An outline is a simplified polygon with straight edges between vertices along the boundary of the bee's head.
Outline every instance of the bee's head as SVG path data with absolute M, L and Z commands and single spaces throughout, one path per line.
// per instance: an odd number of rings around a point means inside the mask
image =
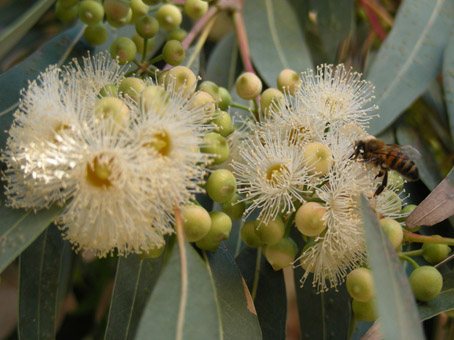
M 361 140 L 359 140 L 354 143 L 354 150 L 353 154 L 348 158 L 350 159 L 354 159 L 358 158 L 359 155 L 363 155 L 365 152 L 365 141 Z

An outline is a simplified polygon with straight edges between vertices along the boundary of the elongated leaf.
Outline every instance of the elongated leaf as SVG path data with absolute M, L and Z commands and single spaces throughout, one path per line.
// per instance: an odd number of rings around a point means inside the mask
M 238 55 L 238 49 L 236 41 L 236 38 L 232 32 L 223 38 L 215 47 L 210 55 L 207 66 L 206 77 L 209 80 L 213 81 L 218 85 L 228 89 L 232 87 L 234 83 L 237 69 L 237 65 L 239 60 Z
M 262 331 L 264 340 L 274 340 L 285 339 L 286 321 L 287 306 L 285 285 L 282 271 L 274 271 L 263 256 L 256 249 L 245 247 L 236 260 L 242 274 L 251 292 L 253 291 L 254 281 L 259 274 L 258 283 L 254 302 Z M 258 260 L 259 270 L 256 272 L 257 258 Z
M 369 262 L 372 272 L 376 294 L 376 301 L 380 323 L 380 330 L 385 339 L 425 339 L 421 323 L 420 324 L 415 301 L 409 283 L 395 252 L 386 234 L 380 225 L 375 213 L 368 205 L 367 199 L 361 194 L 361 208 L 364 225 L 364 231 Z
M 454 10 L 453 0 L 436 0 L 432 1 L 418 0 L 405 0 L 400 7 L 391 33 L 381 47 L 368 74 L 368 78 L 376 87 L 375 93 L 376 97 L 375 103 L 380 107 L 380 118 L 372 120 L 370 126 L 370 134 L 376 134 L 383 130 L 397 118 L 399 114 L 413 102 L 427 87 L 441 69 L 441 62 L 445 45 L 448 39 L 453 22 Z
M 0 39 L 0 46 L 3 46 L 0 50 L 0 58 L 7 54 L 14 45 L 36 24 L 41 17 L 50 7 L 56 0 L 39 0 L 26 12 L 1 34 Z
M 35 214 L 30 211 L 25 211 L 21 209 L 11 209 L 2 205 L 0 209 L 0 272 L 4 270 L 8 264 L 9 264 L 26 248 L 42 233 L 57 216 L 63 208 L 57 207 L 53 207 L 48 210 L 44 209 Z
M 343 40 L 349 37 L 353 32 L 354 24 L 353 20 L 354 16 L 354 1 L 350 0 L 310 0 L 311 7 L 317 16 L 317 24 L 321 40 L 325 51 L 328 58 L 326 62 L 332 63 L 336 60 L 337 51 Z
M 164 257 L 163 255 L 158 258 L 150 259 L 142 259 L 137 255 L 131 255 L 127 257 L 119 257 L 117 265 L 117 269 L 114 288 L 109 312 L 108 323 L 106 329 L 105 339 L 133 339 L 141 316 L 147 301 L 160 275 Z
M 446 47 L 444 55 L 443 64 L 443 82 L 445 93 L 446 103 L 448 114 L 451 132 L 452 135 L 454 135 L 454 34 L 451 34 L 451 36 Z
M 422 225 L 427 226 L 431 226 L 442 221 L 451 216 L 454 215 L 454 169 L 452 169 L 445 179 L 428 195 L 408 217 L 406 220 L 407 227 L 411 228 Z
M 13 119 L 13 112 L 17 107 L 21 89 L 27 86 L 28 81 L 36 78 L 41 71 L 51 64 L 56 64 L 61 65 L 68 57 L 79 55 L 86 52 L 86 45 L 83 49 L 83 44 L 77 44 L 83 32 L 83 25 L 80 24 L 62 33 L 43 46 L 21 63 L 0 75 L 0 87 L 2 90 L 0 93 L 0 129 L 2 132 L 9 129 Z M 7 135 L 4 133 L 0 133 L 0 149 L 4 148 Z
M 234 260 L 222 243 L 215 254 L 209 253 L 207 255 L 211 272 L 214 280 L 222 319 L 223 340 L 249 339 L 247 340 L 262 339 L 262 334 L 253 302 L 248 289 Z
M 278 2 L 270 0 L 247 0 L 244 4 L 244 20 L 246 25 L 252 60 L 267 84 L 271 87 L 276 87 L 276 79 L 280 71 L 285 68 L 291 68 L 298 72 L 304 71 L 308 68 L 312 68 L 312 63 L 310 55 L 294 13 L 287 0 L 282 0 Z
M 443 288 L 440 294 L 434 299 L 430 301 L 426 302 L 421 302 L 418 304 L 418 308 L 421 320 L 426 320 L 435 316 L 443 312 L 454 309 L 454 273 L 449 273 L 443 276 Z
M 149 339 L 152 334 L 153 340 L 182 339 L 188 340 L 211 339 L 221 339 L 220 328 L 220 317 L 218 310 L 215 293 L 205 264 L 197 253 L 189 244 L 185 244 L 184 249 L 181 254 L 177 246 L 173 248 L 168 261 L 157 284 L 148 301 L 138 327 L 136 339 Z
M 36 241 L 21 254 L 19 264 L 19 321 L 18 326 L 19 338 L 24 339 L 55 339 L 57 314 L 59 310 L 59 305 L 61 301 L 61 295 L 66 289 L 66 282 L 69 272 L 65 269 L 70 266 L 71 252 L 71 248 L 68 242 L 63 240 L 59 231 L 55 225 L 45 230 Z M 66 272 L 66 277 L 62 277 L 62 272 Z

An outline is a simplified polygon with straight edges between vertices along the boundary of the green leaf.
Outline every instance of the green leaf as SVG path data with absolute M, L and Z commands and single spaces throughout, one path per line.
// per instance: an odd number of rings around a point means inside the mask
M 52 207 L 49 209 L 44 209 L 36 213 L 29 211 L 25 211 L 21 209 L 14 209 L 8 208 L 3 204 L 0 209 L 0 272 L 1 272 L 25 249 L 41 234 L 58 215 L 62 209 L 61 207 Z
M 222 243 L 215 254 L 207 253 L 208 262 L 215 286 L 222 320 L 223 340 L 249 339 L 247 340 L 262 339 L 262 335 L 260 326 L 252 299 L 239 270 L 234 260 Z
M 261 250 L 245 247 L 236 260 L 239 268 L 251 292 L 253 292 L 255 280 L 258 280 L 256 294 L 254 301 L 264 340 L 277 340 L 286 338 L 286 321 L 287 305 L 285 285 L 282 270 L 278 271 L 274 271 L 261 253 Z
M 229 89 L 234 85 L 237 69 L 239 57 L 238 56 L 238 48 L 235 35 L 231 33 L 225 36 L 215 47 L 210 55 L 207 65 L 206 79 L 214 82 L 219 86 Z
M 395 120 L 403 110 L 407 108 L 427 87 L 440 71 L 443 52 L 452 27 L 454 12 L 454 6 L 452 0 L 436 0 L 432 1 L 418 0 L 405 0 L 399 9 L 392 31 L 381 47 L 369 72 L 367 77 L 375 86 L 376 103 L 379 107 L 380 118 L 372 120 L 370 126 L 370 133 L 374 135 L 383 130 Z
M 51 226 L 44 231 L 20 256 L 19 265 L 19 308 L 18 331 L 20 339 L 54 339 L 56 331 L 56 321 L 62 297 L 66 291 L 66 283 L 70 274 L 67 269 L 70 265 L 72 252 L 69 243 L 63 240 L 60 232 L 56 226 Z
M 119 257 L 118 261 L 116 274 L 106 330 L 105 339 L 133 339 L 141 316 L 147 301 L 158 279 L 161 272 L 164 257 L 163 255 L 158 258 L 148 259 L 141 259 L 139 255 L 134 254 L 127 257 Z
M 451 132 L 454 136 L 454 34 L 452 34 L 449 40 L 445 50 L 443 62 L 443 71 L 442 69 L 444 90 L 446 101 L 446 105 L 448 113 L 449 120 Z
M 368 257 L 372 272 L 376 294 L 376 301 L 380 323 L 380 329 L 384 339 L 410 339 L 414 340 L 421 339 L 425 339 L 421 323 L 420 322 L 414 297 L 411 291 L 410 285 L 399 260 L 386 234 L 379 224 L 376 214 L 369 206 L 366 198 L 361 194 L 361 208 L 364 225 L 364 231 Z
M 181 253 L 176 245 L 172 249 L 168 262 L 164 268 L 161 276 L 147 303 L 138 327 L 136 339 L 150 339 L 150 335 L 153 334 L 153 340 L 168 339 L 183 339 L 187 340 L 212 339 L 221 339 L 220 318 L 218 311 L 215 293 L 212 284 L 206 265 L 194 249 L 186 242 Z
M 6 29 L 2 33 L 0 37 L 0 46 L 3 46 L 0 50 L 0 58 L 7 54 L 11 49 L 20 39 L 24 37 L 27 32 L 35 25 L 42 16 L 50 7 L 56 0 L 39 0 L 27 11 L 11 25 Z
M 249 41 L 252 60 L 257 69 L 269 87 L 276 87 L 276 80 L 279 73 L 282 69 L 291 68 L 297 72 L 304 71 L 312 66 L 311 57 L 302 34 L 294 12 L 289 4 L 286 0 L 282 0 L 278 2 L 270 0 L 249 0 L 244 2 L 243 13 Z
M 195 54 L 194 56 L 195 51 L 195 47 L 189 47 L 186 51 L 186 55 L 185 59 L 181 65 L 184 66 L 189 67 L 192 72 L 196 75 L 198 75 L 200 71 L 200 53 Z
M 418 305 L 419 314 L 422 321 L 429 319 L 441 313 L 454 309 L 454 273 L 449 273 L 443 276 L 443 288 L 440 294 L 434 299 L 430 301 L 426 302 L 420 302 Z
M 34 79 L 48 66 L 52 64 L 56 64 L 61 65 L 68 57 L 79 55 L 86 52 L 86 46 L 80 43 L 76 45 L 83 33 L 83 29 L 84 25 L 79 24 L 55 37 L 22 62 L 0 75 L 0 87 L 2 90 L 0 93 L 0 131 L 8 130 L 13 120 L 13 112 L 17 107 L 21 89 L 27 86 L 29 80 Z M 0 133 L 0 149 L 4 148 L 7 136 L 7 133 Z
M 339 47 L 343 41 L 353 34 L 354 24 L 354 1 L 350 0 L 310 0 L 311 7 L 317 16 L 317 24 L 322 44 L 328 58 L 325 62 L 333 63 L 336 59 L 337 52 Z

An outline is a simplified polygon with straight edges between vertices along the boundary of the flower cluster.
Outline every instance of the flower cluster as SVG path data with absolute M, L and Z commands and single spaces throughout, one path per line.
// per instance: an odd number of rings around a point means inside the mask
M 178 83 L 172 74 L 167 75 L 160 86 L 151 79 L 125 78 L 125 69 L 109 56 L 101 54 L 83 59 L 82 63 L 75 62 L 63 69 L 50 67 L 22 93 L 22 97 L 2 158 L 7 166 L 4 177 L 7 202 L 12 207 L 38 210 L 55 204 L 66 205 L 58 219 L 65 236 L 77 250 L 89 250 L 101 257 L 116 251 L 121 255 L 145 252 L 163 245 L 165 235 L 173 232 L 173 215 L 176 207 L 187 204 L 200 187 L 209 155 L 199 152 L 203 137 L 211 128 L 206 124 L 212 117 L 203 105 L 194 104 L 195 77 L 193 82 Z M 137 86 L 126 90 L 123 85 L 132 79 Z
M 325 65 L 318 67 L 316 74 L 311 71 L 302 74 L 300 86 L 272 104 L 253 128 L 254 132 L 242 142 L 238 150 L 239 158 L 232 164 L 240 185 L 239 192 L 252 202 L 247 213 L 259 209 L 257 229 L 280 217 L 292 223 L 292 214 L 299 209 L 304 210 L 304 214 L 296 214 L 295 223 L 307 242 L 298 261 L 306 271 L 301 280 L 302 284 L 313 272 L 313 285 L 320 292 L 333 288 L 343 282 L 348 272 L 365 261 L 365 247 L 359 201 L 360 193 L 369 198 L 371 205 L 381 217 L 397 218 L 402 216 L 401 211 L 402 199 L 396 185 L 388 185 L 384 192 L 375 198 L 374 193 L 383 178 L 377 178 L 378 170 L 373 164 L 352 159 L 355 141 L 368 137 L 366 130 L 372 111 L 378 109 L 370 103 L 373 98 L 373 87 L 371 83 L 360 79 L 360 74 L 345 69 L 343 65 Z M 313 217 L 310 208 L 314 211 Z

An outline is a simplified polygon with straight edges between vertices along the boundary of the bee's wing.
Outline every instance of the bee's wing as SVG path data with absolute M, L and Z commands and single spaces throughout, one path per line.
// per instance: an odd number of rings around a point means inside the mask
M 419 151 L 415 148 L 409 145 L 408 145 L 387 144 L 386 144 L 384 148 L 382 149 L 381 153 L 386 153 L 390 151 L 391 150 L 397 150 L 403 153 L 409 158 L 413 160 L 416 160 L 421 158 L 422 157 Z

